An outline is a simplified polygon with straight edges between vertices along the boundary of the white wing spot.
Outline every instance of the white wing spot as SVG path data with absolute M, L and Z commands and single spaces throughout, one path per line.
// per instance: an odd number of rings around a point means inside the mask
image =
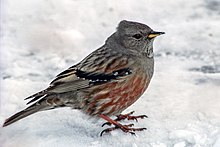
M 114 75 L 117 76 L 118 74 L 118 72 L 115 72 Z

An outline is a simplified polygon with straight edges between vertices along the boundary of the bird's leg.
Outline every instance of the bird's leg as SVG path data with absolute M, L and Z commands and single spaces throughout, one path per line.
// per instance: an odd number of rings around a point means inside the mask
M 125 119 L 130 120 L 136 120 L 138 122 L 137 118 L 138 119 L 139 118 L 143 119 L 144 118 L 149 118 L 145 115 L 134 116 L 130 116 L 136 111 L 132 111 L 126 114 L 120 114 L 116 116 L 117 118 L 113 121 L 120 121 Z M 111 123 L 107 122 L 105 123 L 101 126 L 107 125 L 111 125 Z
M 114 120 L 113 120 L 107 116 L 106 116 L 102 114 L 99 116 L 111 124 L 115 126 L 115 127 L 108 128 L 102 131 L 100 135 L 101 137 L 103 134 L 104 133 L 110 132 L 116 129 L 121 129 L 123 132 L 128 133 L 132 133 L 130 134 L 135 135 L 134 131 L 139 131 L 146 130 L 146 128 L 130 128 L 134 125 L 133 124 L 123 125 L 118 122 Z

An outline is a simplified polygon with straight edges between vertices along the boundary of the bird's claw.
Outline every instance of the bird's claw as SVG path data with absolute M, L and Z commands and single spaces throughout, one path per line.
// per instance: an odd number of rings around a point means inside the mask
M 138 118 L 145 119 L 143 118 L 148 118 L 148 116 L 144 115 L 140 115 L 138 116 L 128 116 L 127 119 L 130 120 L 136 120 L 134 121 L 138 122 Z
M 130 116 L 136 111 L 131 111 L 130 113 L 117 115 L 116 117 L 118 117 L 113 121 L 117 121 L 117 122 L 125 119 L 130 120 L 136 120 L 134 121 L 138 122 L 138 118 L 144 119 L 145 118 L 149 118 L 145 115 L 134 116 Z M 111 126 L 111 123 L 107 122 L 103 124 L 102 123 L 102 127 L 106 125 Z
M 111 123 L 107 122 L 106 122 L 103 124 L 102 125 L 103 128 L 105 125 L 111 126 Z
M 135 132 L 136 131 L 142 131 L 148 129 L 146 128 L 129 128 L 135 125 L 133 124 L 127 124 L 129 125 L 125 125 L 117 126 L 105 129 L 100 133 L 100 137 L 101 136 L 105 133 L 108 133 L 114 130 L 119 129 L 126 133 L 130 133 L 132 135 L 136 135 Z

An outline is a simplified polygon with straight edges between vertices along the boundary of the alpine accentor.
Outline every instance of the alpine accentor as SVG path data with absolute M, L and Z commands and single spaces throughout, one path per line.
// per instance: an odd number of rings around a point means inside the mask
M 130 119 L 142 118 L 146 115 L 136 116 L 130 116 L 133 112 L 123 115 L 120 113 L 136 101 L 148 87 L 154 71 L 153 44 L 154 38 L 159 35 L 164 34 L 164 32 L 156 32 L 146 25 L 140 23 L 123 20 L 119 24 L 116 32 L 111 35 L 106 41 L 104 45 L 90 54 L 80 62 L 59 74 L 56 77 L 45 90 L 39 92 L 25 99 L 32 99 L 26 104 L 31 104 L 29 107 L 15 114 L 6 120 L 3 126 L 7 126 L 21 119 L 37 112 L 62 107 L 70 107 L 74 109 L 78 109 L 91 116 L 100 117 L 106 120 L 108 125 L 109 124 L 116 126 L 105 130 L 101 134 L 104 132 L 108 132 L 118 128 L 125 132 L 128 132 L 134 134 L 134 131 L 139 130 L 143 130 L 146 128 L 132 128 L 131 125 L 123 125 L 117 122 L 125 118 Z M 115 115 L 119 118 L 113 120 L 108 117 Z

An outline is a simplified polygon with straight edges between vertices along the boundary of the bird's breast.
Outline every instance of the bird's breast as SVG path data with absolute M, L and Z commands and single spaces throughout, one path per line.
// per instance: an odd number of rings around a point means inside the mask
M 137 70 L 137 71 L 125 78 L 119 79 L 120 80 L 113 81 L 100 85 L 95 86 L 90 89 L 89 90 L 86 95 L 82 104 L 83 104 L 82 108 L 87 114 L 94 115 L 102 114 L 109 115 L 109 116 L 118 114 L 135 102 L 144 92 L 147 88 L 149 84 L 151 76 L 149 78 L 144 70 Z

